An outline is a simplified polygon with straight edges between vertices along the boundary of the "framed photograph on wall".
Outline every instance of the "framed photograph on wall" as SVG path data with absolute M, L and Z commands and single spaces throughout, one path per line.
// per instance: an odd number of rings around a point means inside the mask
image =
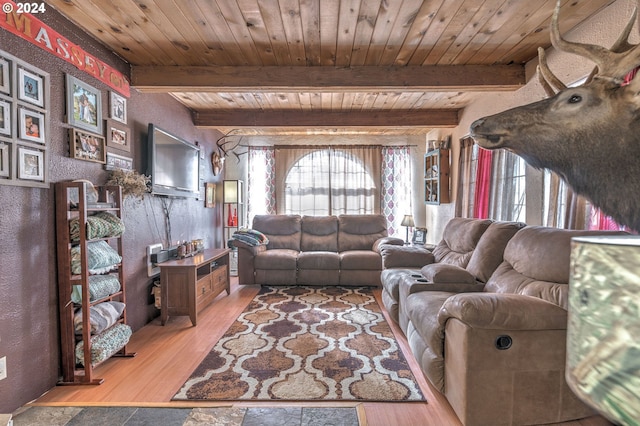
M 11 94 L 10 73 L 10 65 L 8 61 L 0 57 L 0 92 L 10 95 Z
M 44 152 L 24 147 L 18 147 L 18 177 L 19 179 L 44 181 Z
M 207 208 L 211 208 L 215 207 L 215 199 L 216 185 L 213 183 L 205 183 L 205 207 Z
M 126 98 L 112 91 L 110 93 L 110 112 L 109 117 L 124 124 L 128 123 L 127 122 L 127 102 Z
M 10 146 L 7 144 L 0 142 L 0 177 L 9 177 L 10 175 L 9 165 L 10 157 L 10 150 L 9 152 Z
M 18 68 L 18 97 L 19 99 L 36 105 L 42 107 L 44 106 L 44 78 L 41 76 L 33 73 L 23 68 Z
M 129 170 L 133 170 L 133 159 L 128 157 L 121 156 L 113 153 L 107 152 L 106 155 L 106 162 L 105 169 L 110 170 L 118 169 Z
M 102 103 L 101 92 L 95 88 L 87 84 L 72 76 L 67 74 L 66 79 L 66 98 L 67 120 L 70 125 L 98 134 L 103 134 Z
M 11 126 L 12 122 L 11 117 L 11 103 L 4 101 L 0 100 L 0 135 L 11 136 Z
M 23 140 L 45 144 L 45 136 L 44 132 L 45 126 L 45 118 L 44 114 L 20 107 L 19 110 L 18 124 L 19 130 L 19 137 Z
M 113 125 L 113 123 L 107 123 L 107 146 L 129 152 L 131 151 L 130 143 L 130 134 L 129 129 Z
M 105 138 L 101 136 L 75 129 L 70 129 L 70 157 L 77 159 L 101 163 L 106 163 L 106 155 Z

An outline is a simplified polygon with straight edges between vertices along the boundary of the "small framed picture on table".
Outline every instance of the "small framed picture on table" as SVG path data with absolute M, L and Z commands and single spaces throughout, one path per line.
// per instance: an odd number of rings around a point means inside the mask
M 426 242 L 427 229 L 425 228 L 420 228 L 418 227 L 414 229 L 412 240 L 412 244 L 417 245 L 424 245 Z

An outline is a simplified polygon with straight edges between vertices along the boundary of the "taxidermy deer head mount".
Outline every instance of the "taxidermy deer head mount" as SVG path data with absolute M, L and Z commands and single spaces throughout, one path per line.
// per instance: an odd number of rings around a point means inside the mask
M 243 154 L 235 151 L 238 146 L 239 148 L 242 137 L 236 141 L 237 140 L 225 140 L 232 136 L 231 133 L 235 131 L 235 128 L 217 140 L 216 145 L 219 151 L 214 151 L 211 159 L 213 172 L 214 176 L 219 174 L 223 167 L 229 151 L 235 156 L 238 162 L 240 161 L 239 156 Z
M 636 11 L 618 39 L 610 50 L 596 45 L 568 42 L 559 33 L 558 18 L 561 1 L 558 0 L 551 22 L 551 42 L 557 50 L 579 55 L 593 61 L 597 66 L 583 85 L 568 89 L 548 68 L 543 50 L 539 48 L 540 62 L 538 72 L 540 80 L 549 98 L 476 120 L 471 126 L 471 135 L 481 147 L 488 149 L 504 148 L 512 151 L 534 167 L 549 169 L 557 173 L 579 194 L 583 195 L 606 214 L 612 217 L 619 223 L 640 232 L 640 78 L 633 78 L 640 64 L 640 48 L 627 41 L 637 15 Z

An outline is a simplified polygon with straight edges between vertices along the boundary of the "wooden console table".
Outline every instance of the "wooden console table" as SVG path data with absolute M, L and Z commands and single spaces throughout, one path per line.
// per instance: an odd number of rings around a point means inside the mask
M 159 264 L 161 279 L 161 322 L 163 326 L 170 315 L 188 315 L 193 325 L 197 325 L 197 313 L 212 302 L 224 289 L 230 295 L 229 258 L 230 249 L 206 249 L 194 256 L 182 259 L 167 261 Z

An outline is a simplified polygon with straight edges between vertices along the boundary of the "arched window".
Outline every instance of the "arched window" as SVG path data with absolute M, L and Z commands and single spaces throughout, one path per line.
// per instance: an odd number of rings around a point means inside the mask
M 376 184 L 360 159 L 345 150 L 329 148 L 311 151 L 295 162 L 288 172 L 285 181 L 285 213 L 317 216 L 321 215 L 356 214 L 370 214 L 375 212 L 375 198 Z

